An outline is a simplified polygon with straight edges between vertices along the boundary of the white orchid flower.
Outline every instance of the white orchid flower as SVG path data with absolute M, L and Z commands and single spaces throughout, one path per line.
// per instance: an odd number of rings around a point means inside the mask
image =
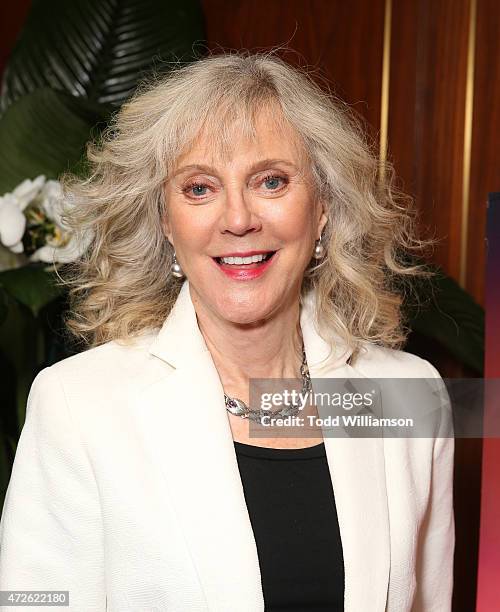
M 29 179 L 26 179 L 15 188 L 12 194 L 18 201 L 19 206 L 22 212 L 26 207 L 39 193 L 46 181 L 45 175 L 40 175 L 33 180 Z
M 87 231 L 82 237 L 80 241 L 76 239 L 75 235 L 70 234 L 65 245 L 57 246 L 57 240 L 52 241 L 52 244 L 47 244 L 36 250 L 30 257 L 30 261 L 34 262 L 38 261 L 51 264 L 56 263 L 66 263 L 73 262 L 81 256 L 89 246 L 93 236 L 92 232 Z
M 63 193 L 61 185 L 58 181 L 52 180 L 48 180 L 41 190 L 39 195 L 41 202 L 41 206 L 47 217 L 55 223 L 58 227 L 65 228 L 64 224 L 61 218 L 61 214 L 63 209 Z
M 38 194 L 45 183 L 45 176 L 41 175 L 33 180 L 27 179 L 22 182 L 11 192 L 0 196 L 0 242 L 14 253 L 22 253 L 24 249 L 23 247 L 22 240 L 26 227 L 26 219 L 23 212 L 26 207 Z
M 22 253 L 23 249 L 22 238 L 24 234 L 26 226 L 26 219 L 22 211 L 19 206 L 18 200 L 14 197 L 12 193 L 8 193 L 0 198 L 0 239 L 1 243 L 15 253 Z
M 27 179 L 18 185 L 12 192 L 0 197 L 0 242 L 12 252 L 22 254 L 24 249 L 22 240 L 27 228 L 27 216 L 31 227 L 44 227 L 48 219 L 52 228 L 43 236 L 45 244 L 29 256 L 29 260 L 33 262 L 56 263 L 69 263 L 80 257 L 90 244 L 92 237 L 90 231 L 78 239 L 74 236 L 62 219 L 63 212 L 74 205 L 71 196 L 64 198 L 61 184 L 56 180 L 47 180 L 43 174 L 33 180 Z M 25 210 L 31 204 L 35 205 Z

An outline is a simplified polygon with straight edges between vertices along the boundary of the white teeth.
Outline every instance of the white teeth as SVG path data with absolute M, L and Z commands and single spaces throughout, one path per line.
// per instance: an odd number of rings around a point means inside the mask
M 254 255 L 246 257 L 221 257 L 221 261 L 226 264 L 233 264 L 237 265 L 246 264 L 257 263 L 264 260 L 265 256 L 264 254 L 257 254 L 259 255 Z

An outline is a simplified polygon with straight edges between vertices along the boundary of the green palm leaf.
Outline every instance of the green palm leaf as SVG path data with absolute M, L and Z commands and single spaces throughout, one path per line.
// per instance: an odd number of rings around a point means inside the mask
M 70 0 L 34 0 L 32 9 L 4 74 L 0 110 L 5 111 L 16 99 L 42 87 L 48 87 L 101 104 L 119 105 L 130 95 L 139 80 L 149 72 L 156 61 L 156 72 L 166 70 L 173 63 L 189 61 L 194 57 L 193 44 L 204 42 L 204 29 L 203 14 L 198 0 Z
M 26 178 L 34 178 L 42 173 L 48 178 L 57 178 L 63 171 L 71 169 L 79 162 L 91 133 L 92 128 L 98 129 L 99 124 L 105 122 L 107 115 L 107 107 L 93 104 L 84 99 L 79 99 L 64 93 L 45 88 L 35 91 L 19 99 L 10 106 L 0 121 L 0 195 L 11 190 Z

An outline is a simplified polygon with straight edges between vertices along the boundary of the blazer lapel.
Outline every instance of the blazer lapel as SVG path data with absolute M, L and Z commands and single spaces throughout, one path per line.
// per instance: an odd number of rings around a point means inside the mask
M 165 474 L 169 495 L 176 509 L 207 603 L 208 609 L 215 612 L 256 612 L 264 610 L 264 605 L 256 546 L 233 448 L 232 436 L 221 393 L 223 392 L 209 352 L 192 355 L 189 365 L 185 363 L 169 375 L 141 393 L 141 405 L 143 428 Z
M 334 492 L 344 557 L 345 577 L 345 612 L 358 612 L 363 609 L 372 612 L 384 612 L 386 608 L 390 566 L 390 538 L 383 437 L 367 438 L 352 438 L 346 434 L 341 438 L 339 432 L 333 438 L 324 427 L 323 434 L 328 464 Z M 323 339 L 317 329 L 314 295 L 310 294 L 305 301 L 301 316 L 301 327 L 311 378 L 323 378 L 351 379 L 366 377 L 346 363 L 352 352 L 339 340 L 333 347 Z
M 256 544 L 246 504 L 219 376 L 199 328 L 186 280 L 172 311 L 149 348 L 150 353 L 169 365 L 159 379 L 140 391 L 134 401 L 136 417 L 149 446 L 155 454 L 165 476 L 168 493 L 175 506 L 209 609 L 215 612 L 264 612 L 264 602 Z M 325 447 L 336 500 L 345 564 L 345 612 L 356 612 L 369 609 L 374 612 L 384 612 L 387 594 L 390 548 L 383 448 L 381 439 L 327 438 L 325 433 Z M 350 353 L 336 347 L 329 357 L 329 345 L 318 335 L 314 322 L 313 302 L 311 297 L 302 307 L 301 323 L 306 353 L 312 377 L 355 377 L 360 375 L 345 363 Z
M 335 498 L 343 549 L 345 572 L 345 611 L 354 612 L 361 610 L 369 610 L 373 612 L 384 612 L 386 607 L 390 565 L 390 540 L 383 442 L 383 438 L 365 438 L 331 437 L 325 432 L 324 437 L 327 457 Z M 346 365 L 343 373 L 337 371 L 334 375 L 340 378 L 353 378 L 359 375 Z

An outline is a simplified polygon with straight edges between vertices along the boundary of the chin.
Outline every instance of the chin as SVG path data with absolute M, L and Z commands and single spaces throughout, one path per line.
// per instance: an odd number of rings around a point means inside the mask
M 219 314 L 223 319 L 235 325 L 247 326 L 251 326 L 256 325 L 261 321 L 267 318 L 265 314 L 259 315 L 259 314 L 247 312 L 248 313 L 240 312 L 236 313 L 230 312 L 224 312 Z
M 253 324 L 269 317 L 276 309 L 278 305 L 267 299 L 259 292 L 247 292 L 243 295 L 238 295 L 239 292 L 233 290 L 229 295 L 221 295 L 215 300 L 214 309 L 222 319 L 235 324 Z

